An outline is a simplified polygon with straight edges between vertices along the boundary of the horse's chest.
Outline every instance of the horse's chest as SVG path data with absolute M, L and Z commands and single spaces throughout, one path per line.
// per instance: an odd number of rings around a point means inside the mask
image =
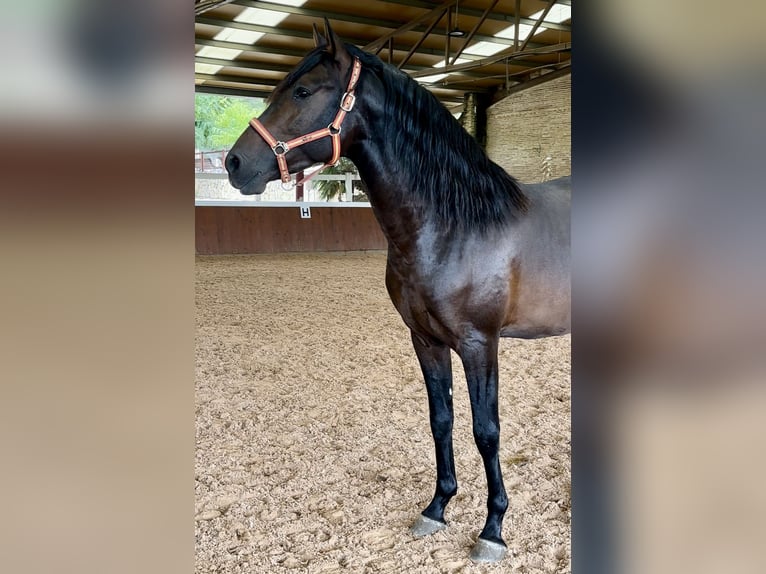
M 389 267 L 386 277 L 386 284 L 391 300 L 407 326 L 416 333 L 432 335 L 442 340 L 451 338 L 452 332 L 451 322 L 444 312 L 444 294 L 438 295 L 443 290 L 437 282 L 430 278 L 414 272 L 406 273 L 401 270 Z

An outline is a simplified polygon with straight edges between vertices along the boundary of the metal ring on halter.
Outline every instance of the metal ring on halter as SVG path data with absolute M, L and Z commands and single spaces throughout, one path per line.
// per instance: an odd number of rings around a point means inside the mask
M 272 150 L 275 155 L 276 156 L 283 155 L 287 153 L 290 149 L 285 142 L 279 141 L 277 141 L 273 147 Z M 280 152 L 277 151 L 278 148 L 282 148 L 282 151 Z
M 331 136 L 333 136 L 337 135 L 341 133 L 341 128 L 340 126 L 336 127 L 331 123 L 332 124 L 329 124 L 327 129 L 329 130 Z

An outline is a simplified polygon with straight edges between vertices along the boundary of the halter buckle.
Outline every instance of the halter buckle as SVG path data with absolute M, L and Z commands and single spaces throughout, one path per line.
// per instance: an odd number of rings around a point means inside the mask
M 353 93 L 345 92 L 341 100 L 340 109 L 346 112 L 350 112 L 353 108 L 355 103 L 356 98 Z
M 290 149 L 285 142 L 279 141 L 277 141 L 273 147 L 272 150 L 276 157 L 277 156 L 278 156 L 286 154 L 289 150 Z M 277 151 L 280 147 L 282 151 Z

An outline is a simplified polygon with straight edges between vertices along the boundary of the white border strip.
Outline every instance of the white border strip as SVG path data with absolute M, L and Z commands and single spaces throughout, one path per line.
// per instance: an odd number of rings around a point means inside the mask
M 227 180 L 229 175 L 225 173 L 205 172 L 195 172 L 195 178 L 199 179 L 220 180 Z M 346 180 L 346 174 L 320 174 L 312 178 L 316 180 Z M 351 180 L 360 181 L 360 177 L 356 174 L 352 174 Z M 272 180 L 277 182 L 280 180 Z
M 302 207 L 307 206 L 313 208 L 341 207 L 344 208 L 371 208 L 370 202 L 289 202 L 267 201 L 235 200 L 215 199 L 197 199 L 194 206 L 205 207 L 219 206 L 222 207 Z

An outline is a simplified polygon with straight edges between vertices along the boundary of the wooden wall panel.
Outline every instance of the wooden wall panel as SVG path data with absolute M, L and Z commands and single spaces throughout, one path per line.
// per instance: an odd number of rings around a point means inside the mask
M 195 208 L 196 254 L 268 253 L 291 252 L 373 250 L 387 249 L 387 244 L 370 208 L 354 207 L 311 207 L 311 219 L 301 219 L 298 205 L 289 207 L 241 207 L 199 206 Z

